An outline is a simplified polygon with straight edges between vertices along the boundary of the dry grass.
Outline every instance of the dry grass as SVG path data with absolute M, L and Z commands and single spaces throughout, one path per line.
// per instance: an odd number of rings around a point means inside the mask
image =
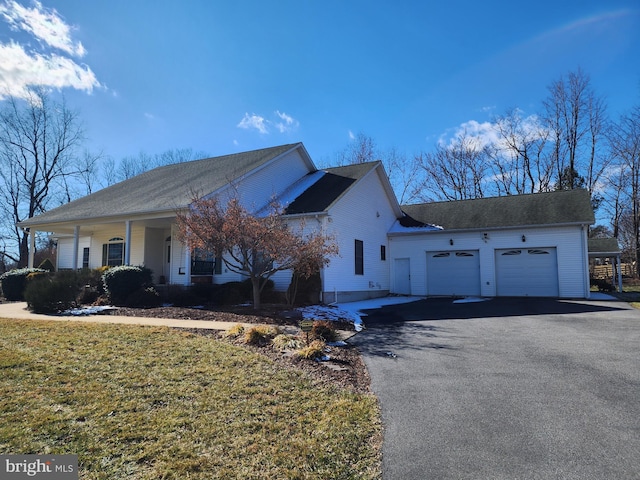
M 287 370 L 266 358 L 226 342 L 167 329 L 112 325 L 24 321 L 0 319 L 0 453 L 25 454 L 79 454 L 81 479 L 178 479 L 255 478 L 363 479 L 380 477 L 380 429 L 378 409 L 375 398 L 316 386 L 301 371 Z

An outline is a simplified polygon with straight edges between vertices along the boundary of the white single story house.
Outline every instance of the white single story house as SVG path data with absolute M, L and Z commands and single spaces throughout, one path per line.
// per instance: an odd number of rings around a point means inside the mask
M 260 211 L 275 197 L 285 208 L 291 226 L 304 219 L 306 226 L 336 236 L 340 252 L 321 273 L 322 297 L 326 303 L 384 296 L 390 293 L 418 295 L 449 295 L 589 297 L 587 228 L 595 221 L 588 192 L 581 190 L 404 206 L 399 206 L 381 161 L 317 170 L 302 143 L 298 143 L 159 167 L 19 223 L 31 233 L 30 267 L 33 263 L 35 231 L 46 232 L 58 240 L 57 269 L 94 268 L 107 265 L 144 265 L 153 271 L 155 283 L 189 285 L 201 282 L 223 283 L 241 279 L 211 258 L 199 258 L 177 239 L 175 227 L 176 212 L 189 208 L 194 195 L 218 195 L 223 199 L 235 196 L 249 209 Z M 277 289 L 286 290 L 291 274 L 284 271 L 274 277 Z

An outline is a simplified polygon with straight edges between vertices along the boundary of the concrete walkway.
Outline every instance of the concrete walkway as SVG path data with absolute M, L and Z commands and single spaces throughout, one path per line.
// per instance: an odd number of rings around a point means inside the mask
M 229 322 L 177 319 L 159 318 L 137 317 L 113 315 L 88 315 L 80 316 L 70 315 L 66 316 L 60 315 L 54 315 L 36 314 L 28 311 L 26 302 L 15 302 L 13 303 L 4 303 L 0 304 L 0 318 L 24 319 L 46 321 L 68 321 L 111 324 L 121 324 L 155 326 L 162 326 L 180 328 L 194 328 L 226 331 L 233 326 L 238 324 L 238 322 Z M 255 326 L 255 324 L 249 324 L 243 323 L 244 326 Z

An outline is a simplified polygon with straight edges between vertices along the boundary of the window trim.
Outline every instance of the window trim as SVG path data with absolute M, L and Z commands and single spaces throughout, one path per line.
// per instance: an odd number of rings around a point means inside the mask
M 126 244 L 123 238 L 119 237 L 113 237 L 108 240 L 108 242 L 102 245 L 102 266 L 109 266 L 111 267 L 124 265 L 124 260 L 126 248 Z M 119 263 L 115 263 L 117 262 L 115 255 L 111 255 L 111 248 L 117 246 L 121 248 L 120 255 Z

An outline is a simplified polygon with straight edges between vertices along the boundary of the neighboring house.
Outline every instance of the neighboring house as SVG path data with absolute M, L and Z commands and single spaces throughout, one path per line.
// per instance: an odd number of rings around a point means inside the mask
M 432 203 L 399 207 L 381 161 L 317 170 L 302 143 L 298 143 L 156 168 L 25 221 L 18 226 L 34 231 L 49 232 L 58 240 L 58 269 L 94 268 L 105 265 L 145 265 L 154 272 L 154 282 L 185 285 L 202 282 L 222 283 L 240 279 L 238 275 L 226 270 L 220 261 L 186 248 L 176 237 L 175 221 L 176 211 L 187 209 L 194 195 L 218 195 L 224 200 L 236 196 L 247 207 L 260 213 L 274 197 L 286 208 L 287 223 L 294 229 L 299 224 L 336 236 L 340 252 L 321 273 L 323 299 L 326 303 L 382 296 L 390 293 L 420 295 L 448 295 L 589 297 L 588 261 L 586 237 L 588 225 L 594 222 L 588 193 L 581 190 L 453 202 Z M 288 288 L 290 272 L 280 272 L 273 277 L 279 291 Z

